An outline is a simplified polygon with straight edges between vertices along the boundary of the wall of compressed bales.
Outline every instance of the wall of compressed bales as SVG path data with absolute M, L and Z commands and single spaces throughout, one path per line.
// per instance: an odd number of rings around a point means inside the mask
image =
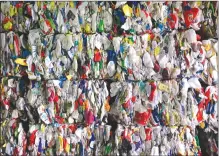
M 1 128 L 0 142 L 1 154 L 16 155 L 39 155 L 43 154 L 52 155 L 157 155 L 216 155 L 218 148 L 217 132 L 218 128 L 217 120 L 218 82 L 218 38 L 216 33 L 218 22 L 218 2 L 88 2 L 1 2 L 0 15 L 1 19 L 0 32 L 0 75 L 1 79 L 0 92 L 1 116 L 0 120 Z

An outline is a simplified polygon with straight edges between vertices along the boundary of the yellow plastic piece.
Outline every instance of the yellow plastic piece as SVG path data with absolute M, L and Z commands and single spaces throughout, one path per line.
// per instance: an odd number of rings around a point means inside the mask
M 81 52 L 83 48 L 83 45 L 82 40 L 79 40 L 79 43 L 78 48 L 79 52 Z
M 205 123 L 203 122 L 202 123 L 201 121 L 200 126 L 203 130 L 205 126 Z
M 17 58 L 15 61 L 15 63 L 23 66 L 27 66 L 26 59 Z
M 14 6 L 10 5 L 9 14 L 11 17 L 15 15 L 17 12 L 16 8 Z
M 140 9 L 141 8 L 137 7 L 136 12 L 135 16 L 136 14 L 136 17 L 140 17 Z
M 160 47 L 156 47 L 154 50 L 154 53 L 155 57 L 159 55 L 160 51 Z
M 91 27 L 89 23 L 86 23 L 85 28 L 85 32 L 87 33 L 91 33 Z
M 6 120 L 2 123 L 2 127 L 4 127 L 6 124 L 7 120 Z
M 147 45 L 146 51 L 149 52 L 150 51 L 150 47 L 148 46 Z
M 56 2 L 52 1 L 50 3 L 50 9 L 53 10 L 55 9 L 55 3 Z
M 59 145 L 59 150 L 62 151 L 63 149 L 63 137 L 59 136 L 58 135 Z
M 131 16 L 133 12 L 133 11 L 131 7 L 130 8 L 127 4 L 122 7 L 124 8 L 122 8 L 125 15 L 126 16 L 131 17 Z
M 71 0 L 71 2 L 69 2 L 70 8 L 74 8 L 74 4 Z
M 41 2 L 39 1 L 37 1 L 37 6 L 40 7 L 41 7 Z
M 177 112 L 175 111 L 173 112 L 172 112 L 174 116 L 174 119 L 176 122 L 177 125 L 179 121 L 179 116 Z
M 3 25 L 3 28 L 6 30 L 11 30 L 12 28 L 12 23 L 9 21 Z
M 151 35 L 147 35 L 148 37 L 148 41 L 152 40 L 151 39 Z
M 45 132 L 45 125 L 43 124 L 41 124 L 41 131 L 44 132 Z
M 204 47 L 206 51 L 209 51 L 211 49 L 211 45 L 209 44 L 205 44 Z
M 67 142 L 65 150 L 68 154 L 70 151 L 70 146 Z
M 202 2 L 200 1 L 196 2 L 195 2 L 197 7 L 200 7 L 202 4 Z
M 169 87 L 166 85 L 162 83 L 159 83 L 158 88 L 159 90 L 169 92 Z
M 15 68 L 15 71 L 17 74 L 19 70 L 19 66 L 18 66 Z
M 70 75 L 68 75 L 66 76 L 68 80 L 71 80 L 72 78 L 72 76 Z
M 209 71 L 210 75 L 212 75 L 213 69 L 212 67 L 209 67 Z
M 134 44 L 132 40 L 129 40 L 129 44 L 132 45 Z
M 125 44 L 126 43 L 128 43 L 128 38 L 126 36 L 124 39 Z
M 164 18 L 163 24 L 164 23 L 168 22 L 167 21 L 167 18 Z
M 27 66 L 26 59 L 17 58 L 15 61 L 15 63 L 23 66 Z
M 14 45 L 13 44 L 9 44 L 9 47 L 12 51 L 14 49 Z
M 59 6 L 60 8 L 64 8 L 65 6 L 65 2 L 59 2 Z
M 115 80 L 116 79 L 120 80 L 121 76 L 121 74 L 117 72 L 115 76 Z

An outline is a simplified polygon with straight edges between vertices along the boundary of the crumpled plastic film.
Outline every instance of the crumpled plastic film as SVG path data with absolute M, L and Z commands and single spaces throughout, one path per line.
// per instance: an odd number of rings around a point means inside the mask
M 120 2 L 62 2 L 53 1 L 49 2 L 1 2 L 0 15 L 1 22 L 0 27 L 0 95 L 1 119 L 0 140 L 1 154 L 14 155 L 208 155 L 215 154 L 218 150 L 218 140 L 214 137 L 218 130 L 217 118 L 218 84 L 218 39 L 216 31 L 218 24 L 218 2 Z M 204 143 L 208 143 L 208 147 L 204 147 Z

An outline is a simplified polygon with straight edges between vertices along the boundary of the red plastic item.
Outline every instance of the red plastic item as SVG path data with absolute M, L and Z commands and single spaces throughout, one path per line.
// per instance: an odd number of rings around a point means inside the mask
M 200 41 L 201 40 L 201 36 L 197 34 L 196 33 L 197 40 Z
M 135 117 L 134 118 L 137 123 L 142 125 L 146 125 L 146 124 L 148 121 L 151 115 L 151 110 L 149 110 L 146 112 L 140 113 L 136 111 L 135 113 Z
M 86 122 L 89 126 L 90 125 L 94 122 L 94 116 L 92 110 L 88 110 L 90 111 L 86 111 Z
M 168 24 L 171 29 L 174 29 L 176 25 L 177 19 L 177 15 L 175 14 L 170 14 L 167 20 Z
M 34 72 L 36 69 L 36 67 L 34 63 L 33 63 L 31 67 L 31 71 Z
M 185 24 L 187 28 L 191 26 L 190 25 L 194 22 L 193 21 L 196 17 L 198 15 L 199 9 L 197 8 L 191 8 L 190 10 L 186 10 L 184 13 Z
M 45 21 L 46 25 L 50 28 L 49 29 L 47 32 L 43 30 L 41 31 L 46 35 L 48 35 L 51 31 L 52 33 L 52 28 L 49 20 L 45 19 Z
M 78 101 L 81 107 L 82 105 L 83 107 L 84 100 L 80 97 L 78 100 Z
M 132 102 L 136 102 L 136 96 L 133 96 L 131 99 Z
M 17 8 L 21 8 L 23 6 L 23 2 L 20 2 L 16 4 L 15 7 Z
M 155 72 L 159 72 L 160 71 L 160 67 L 157 61 L 156 61 L 154 65 L 154 70 Z
M 45 51 L 41 51 L 41 57 L 44 58 L 45 58 Z
M 53 101 L 56 103 L 58 102 L 59 98 L 58 94 L 57 96 L 56 94 Z
M 71 129 L 72 133 L 75 133 L 76 129 L 77 131 L 77 126 L 75 125 L 71 125 L 67 128 Z
M 198 105 L 198 111 L 196 115 L 197 121 L 199 122 L 203 121 L 203 112 L 205 105 L 204 107 L 205 100 L 202 100 Z
M 130 98 L 128 101 L 123 104 L 124 109 L 125 108 L 129 108 L 130 104 Z
M 128 68 L 128 72 L 129 74 L 133 74 L 133 73 L 132 69 Z
M 13 151 L 13 156 L 18 156 L 19 154 L 18 148 L 16 146 Z
M 197 117 L 197 121 L 199 122 L 203 121 L 203 111 L 199 110 L 198 110 L 196 117 Z
M 18 57 L 21 53 L 20 54 L 20 49 L 18 37 L 19 36 L 15 35 L 14 35 L 13 39 L 14 37 L 15 48 L 18 53 L 17 52 Z
M 63 147 L 65 151 L 67 152 L 65 149 L 66 149 L 67 143 L 67 139 L 65 138 L 63 138 Z
M 30 6 L 27 6 L 27 9 L 26 7 L 28 15 L 32 16 L 31 10 Z
M 102 57 L 101 56 L 100 52 L 98 50 L 96 53 L 95 51 L 94 58 L 94 62 L 100 62 Z
M 149 97 L 149 101 L 153 101 L 154 100 L 155 92 L 157 87 L 155 83 L 156 82 L 152 82 L 150 83 L 151 87 L 151 92 Z
M 152 140 L 152 129 L 150 128 L 145 128 L 146 139 L 145 140 L 147 141 Z
M 53 90 L 51 89 L 48 90 L 51 92 L 51 93 L 48 99 L 49 102 L 52 102 L 54 99 L 55 94 Z
M 15 130 L 15 129 L 17 126 L 16 120 L 12 125 L 11 128 Z
M 151 40 L 153 40 L 155 36 L 152 32 L 150 35 Z
M 205 91 L 205 97 L 206 95 L 207 99 L 205 99 L 205 106 L 206 108 L 211 99 L 210 96 L 211 91 L 210 93 L 210 87 L 209 89 Z
M 34 130 L 30 135 L 29 139 L 30 143 L 30 145 L 31 145 L 35 144 L 36 134 L 36 132 L 39 130 Z
M 74 107 L 75 109 L 73 110 L 77 110 L 79 105 L 78 100 L 75 101 L 75 106 Z
M 8 111 L 9 108 L 10 106 L 10 101 L 8 99 L 4 99 L 6 100 L 3 100 L 3 103 Z
M 142 10 L 144 13 L 147 18 L 149 15 L 145 10 Z
M 64 122 L 64 118 L 61 117 L 57 115 L 55 115 L 55 117 L 56 121 L 60 124 L 63 124 Z

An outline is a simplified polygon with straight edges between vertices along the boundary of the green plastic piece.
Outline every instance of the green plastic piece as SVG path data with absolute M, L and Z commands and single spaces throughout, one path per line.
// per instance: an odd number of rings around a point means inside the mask
M 98 29 L 100 31 L 98 32 L 103 32 L 104 30 L 104 23 L 102 19 L 101 18 Z

